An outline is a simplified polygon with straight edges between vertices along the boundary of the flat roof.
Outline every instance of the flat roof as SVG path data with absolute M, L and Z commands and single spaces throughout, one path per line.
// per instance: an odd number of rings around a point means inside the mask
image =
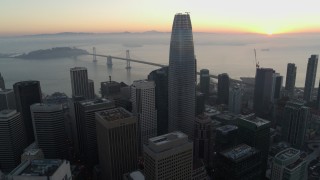
M 229 159 L 236 161 L 242 158 L 247 157 L 257 152 L 258 151 L 254 148 L 246 144 L 241 144 L 233 148 L 223 151 L 221 154 Z
M 217 131 L 221 131 L 221 132 L 226 134 L 227 133 L 234 130 L 238 129 L 238 127 L 234 125 L 224 125 L 226 126 L 222 126 L 216 129 Z
M 7 109 L 0 111 L 0 119 L 4 118 L 5 119 L 6 119 L 12 116 L 17 113 L 17 111 L 12 109 Z
M 181 139 L 187 137 L 187 135 L 181 132 L 177 132 L 179 131 L 175 132 L 174 132 L 159 136 L 155 137 L 149 139 L 149 142 L 151 142 L 156 145 L 158 146 L 164 144 L 174 141 L 178 139 Z
M 292 159 L 292 158 L 300 155 L 300 150 L 299 150 L 292 148 L 288 148 L 278 153 L 278 154 L 274 157 L 282 161 L 286 161 L 287 160 Z
M 100 99 L 88 100 L 80 101 L 79 103 L 83 106 L 89 106 L 99 104 L 105 103 L 109 103 L 113 101 L 110 100 L 105 98 L 98 98 Z
M 1 89 L 0 87 L 0 94 L 6 94 L 10 92 L 13 92 L 13 89 Z
M 250 114 L 250 115 L 242 117 L 241 120 L 248 121 L 246 122 L 252 123 L 256 125 L 256 127 L 259 127 L 270 123 L 270 121 L 257 117 L 255 114 Z
M 85 67 L 74 67 L 69 69 L 72 71 L 81 70 L 87 70 L 87 68 Z
M 63 162 L 63 160 L 47 159 L 43 159 L 39 160 L 32 160 L 28 166 L 24 168 L 22 172 L 18 175 L 23 176 L 50 176 L 54 174 L 56 170 L 60 167 Z
M 115 121 L 120 119 L 124 119 L 132 116 L 133 115 L 124 109 L 125 108 L 117 107 L 119 108 L 115 108 L 107 110 L 97 112 L 98 115 L 102 118 L 107 121 Z

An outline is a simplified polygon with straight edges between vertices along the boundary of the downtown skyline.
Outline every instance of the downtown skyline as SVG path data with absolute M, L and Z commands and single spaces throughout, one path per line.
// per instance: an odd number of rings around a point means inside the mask
M 171 15 L 177 12 L 189 12 L 193 17 L 194 32 L 248 33 L 270 34 L 289 33 L 299 33 L 320 32 L 320 24 L 317 20 L 320 14 L 317 10 L 317 3 L 311 0 L 303 1 L 292 1 L 284 0 L 280 2 L 273 0 L 264 3 L 260 3 L 250 0 L 246 0 L 237 2 L 229 0 L 221 2 L 201 1 L 203 2 L 175 0 L 174 2 L 166 0 L 159 2 L 143 0 L 135 1 L 124 0 L 108 2 L 99 0 L 92 2 L 71 0 L 66 2 L 58 1 L 43 1 L 37 0 L 31 1 L 5 0 L 0 3 L 0 9 L 1 15 L 0 22 L 2 25 L 0 32 L 0 36 L 9 36 L 35 34 L 67 32 L 87 32 L 96 33 L 119 32 L 129 31 L 130 32 L 141 32 L 153 30 L 165 32 L 170 32 L 172 20 Z

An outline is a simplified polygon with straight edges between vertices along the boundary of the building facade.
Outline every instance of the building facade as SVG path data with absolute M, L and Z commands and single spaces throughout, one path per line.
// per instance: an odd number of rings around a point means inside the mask
M 0 111 L 6 109 L 16 109 L 15 97 L 14 92 L 12 89 L 0 89 Z
M 83 67 L 75 67 L 70 69 L 71 85 L 72 93 L 72 97 L 82 97 L 88 99 L 90 99 L 89 92 L 89 84 L 88 77 L 87 68 Z
M 168 83 L 169 81 L 168 92 L 168 96 L 169 128 L 169 132 L 177 131 L 178 130 L 183 132 L 187 134 L 190 139 L 192 139 L 194 130 L 193 129 L 195 117 L 195 102 L 196 68 L 196 62 L 194 52 L 194 45 L 193 40 L 192 27 L 189 13 L 188 14 L 177 13 L 174 18 L 172 29 L 170 45 L 169 66 Z
M 138 158 L 137 129 L 138 124 L 136 117 L 132 116 L 132 114 L 122 108 L 115 108 L 111 109 L 102 111 L 96 113 L 97 129 L 97 135 L 99 158 L 101 169 L 103 179 L 122 180 L 123 174 L 137 170 Z
M 187 135 L 181 132 L 173 132 L 171 133 L 152 138 L 149 139 L 148 145 L 144 145 L 144 162 L 145 166 L 144 168 L 145 178 L 154 180 L 167 179 L 178 179 L 191 180 L 192 176 L 193 168 L 193 143 L 189 141 Z
M 205 97 L 208 98 L 209 96 L 210 85 L 210 81 L 209 70 L 207 69 L 201 69 L 200 72 L 200 90 L 203 94 L 204 92 Z
M 29 144 L 33 143 L 35 139 L 34 136 L 34 130 L 33 128 L 31 115 L 30 108 L 31 105 L 37 103 L 41 103 L 42 101 L 42 95 L 39 81 L 21 81 L 23 82 L 18 82 L 13 85 L 14 92 L 15 96 L 16 104 L 17 111 L 20 112 L 23 118 L 24 123 L 26 131 L 27 140 L 28 144 Z
M 229 93 L 230 79 L 227 73 L 222 73 L 224 74 L 219 74 L 218 77 L 218 102 L 219 104 L 223 104 L 228 105 L 229 101 Z
M 318 55 L 310 55 L 312 56 L 308 59 L 308 63 L 307 67 L 305 83 L 304 90 L 304 95 L 303 99 L 308 102 L 312 100 L 312 96 L 315 83 L 316 73 L 317 73 L 318 59 Z
M 286 80 L 285 89 L 289 94 L 290 97 L 293 97 L 294 95 L 295 86 L 296 76 L 297 67 L 296 66 L 294 63 L 288 63 L 287 67 L 287 71 Z
M 5 84 L 4 79 L 1 74 L 0 72 L 0 89 L 3 89 L 1 90 L 5 89 Z
M 243 89 L 239 86 L 235 86 L 231 88 L 229 92 L 229 97 L 228 110 L 233 113 L 235 114 L 239 114 L 241 113 L 242 103 Z

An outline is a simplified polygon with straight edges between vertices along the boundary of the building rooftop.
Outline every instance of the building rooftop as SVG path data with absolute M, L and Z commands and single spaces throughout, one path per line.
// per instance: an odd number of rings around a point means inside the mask
M 270 124 L 270 121 L 260 118 L 256 116 L 254 115 L 256 114 L 249 114 L 249 115 L 242 117 L 241 120 L 248 122 L 255 125 L 256 127 L 260 127 L 266 125 L 266 124 Z
M 139 171 L 136 171 L 132 172 L 129 174 L 130 180 L 144 180 L 145 178 L 143 174 Z
M 85 70 L 87 70 L 87 68 L 85 67 L 73 67 L 75 68 L 70 68 L 70 71 Z
M 104 98 L 99 98 L 101 99 L 88 100 L 80 101 L 80 104 L 83 106 L 90 106 L 98 104 L 107 103 L 113 102 L 111 100 Z
M 250 145 L 243 144 L 241 144 L 233 148 L 226 150 L 220 153 L 224 156 L 231 160 L 236 161 L 243 158 L 250 156 L 258 151 L 254 148 L 249 146 Z
M 14 84 L 14 86 L 18 86 L 16 85 L 23 86 L 36 85 L 40 83 L 39 81 L 30 80 L 28 81 L 21 81 Z
M 10 109 L 6 109 L 1 111 L 0 112 L 0 121 L 2 119 L 6 119 L 12 116 L 18 112 L 15 110 Z
M 285 161 L 289 159 L 291 159 L 295 157 L 300 155 L 300 150 L 299 150 L 292 148 L 288 148 L 278 153 L 275 157 L 276 158 L 280 160 Z
M 136 88 L 153 88 L 155 86 L 154 81 L 148 80 L 137 80 L 133 82 L 132 86 Z
M 10 92 L 13 92 L 13 89 L 1 89 L 0 87 L 0 94 L 6 94 Z
M 226 126 L 222 126 L 216 129 L 218 131 L 222 132 L 222 134 L 226 134 L 231 131 L 238 129 L 238 127 L 234 125 L 224 125 Z
M 301 158 L 299 159 L 293 163 L 286 166 L 286 169 L 290 171 L 293 170 L 297 167 L 298 167 L 303 164 L 307 162 L 302 158 Z
M 55 173 L 56 170 L 60 167 L 63 162 L 63 160 L 44 159 L 40 160 L 32 160 L 29 165 L 24 168 L 22 172 L 20 172 L 19 176 L 50 176 Z
M 38 112 L 43 112 L 41 111 L 46 112 L 61 111 L 63 109 L 61 104 L 55 104 L 39 103 L 34 103 L 36 104 L 32 104 L 30 107 L 33 111 Z
M 98 112 L 97 111 L 97 115 L 101 117 L 101 118 L 106 120 L 107 121 L 115 121 L 120 119 L 124 119 L 132 116 L 131 113 L 130 113 L 123 108 L 119 107 L 120 108 L 115 108 L 111 109 Z

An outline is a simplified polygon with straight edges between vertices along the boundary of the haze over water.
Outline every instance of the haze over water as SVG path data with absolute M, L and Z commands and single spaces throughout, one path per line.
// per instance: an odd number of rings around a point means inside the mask
M 320 34 L 298 34 L 276 35 L 271 36 L 252 34 L 222 34 L 194 33 L 195 52 L 197 60 L 197 69 L 208 68 L 211 74 L 228 73 L 230 77 L 238 79 L 247 76 L 253 77 L 255 75 L 254 48 L 257 48 L 257 57 L 261 67 L 272 68 L 284 76 L 285 81 L 287 62 L 295 63 L 297 67 L 297 73 L 296 86 L 300 87 L 304 86 L 305 77 L 306 73 L 307 61 L 311 54 L 320 54 Z M 120 33 L 116 34 L 50 35 L 14 37 L 6 37 L 0 38 L 0 54 L 13 53 L 25 53 L 36 50 L 57 47 L 76 47 L 91 52 L 94 46 L 97 50 L 97 54 L 120 56 L 125 57 L 125 50 L 129 49 L 131 58 L 144 60 L 162 64 L 168 64 L 170 39 L 170 33 Z M 106 67 L 106 58 L 97 57 L 98 61 L 96 64 L 92 62 L 92 56 L 80 56 L 77 58 L 67 58 L 44 60 L 27 60 L 7 58 L 0 58 L 0 71 L 5 79 L 7 88 L 12 88 L 13 83 L 24 80 L 39 80 L 43 93 L 50 94 L 57 91 L 71 94 L 71 90 L 69 68 L 77 66 L 83 66 L 88 68 L 89 78 L 94 80 L 96 93 L 99 91 L 101 81 L 106 81 L 108 76 L 111 75 L 113 80 L 130 84 L 134 80 L 147 78 L 148 74 L 157 67 L 135 63 L 131 63 L 132 68 L 129 73 L 125 68 L 126 64 L 124 61 L 114 59 L 112 69 Z M 320 70 L 318 69 L 316 86 L 318 83 Z

